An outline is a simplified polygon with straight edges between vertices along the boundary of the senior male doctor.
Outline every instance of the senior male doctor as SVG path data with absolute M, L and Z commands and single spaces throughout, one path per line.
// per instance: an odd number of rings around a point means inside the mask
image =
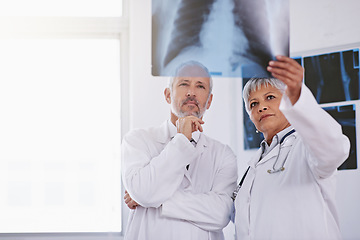
M 177 239 L 181 240 L 224 239 L 222 229 L 229 223 L 232 204 L 231 195 L 236 185 L 237 175 L 236 157 L 229 147 L 203 134 L 203 115 L 210 106 L 212 101 L 212 79 L 207 69 L 200 63 L 192 61 L 183 64 L 176 70 L 175 77 L 170 78 L 169 85 L 164 91 L 165 99 L 171 107 L 170 119 L 166 121 L 160 126 L 147 129 L 137 129 L 130 132 L 124 137 L 122 146 L 123 174 L 122 172 L 123 182 L 127 192 L 124 199 L 131 210 L 125 234 L 125 239 L 132 240 L 166 240 Z

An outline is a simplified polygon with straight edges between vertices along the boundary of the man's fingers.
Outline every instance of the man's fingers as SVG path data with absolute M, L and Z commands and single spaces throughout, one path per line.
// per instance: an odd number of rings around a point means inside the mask
M 192 133 L 199 130 L 200 132 L 203 129 L 201 125 L 205 122 L 201 119 L 194 116 L 185 116 L 187 117 L 179 118 L 176 122 L 177 132 L 180 133 L 184 134 L 190 141 L 192 134 Z
M 128 201 L 127 205 L 130 209 L 134 209 L 139 205 L 134 201 L 133 200 L 129 202 Z
M 204 121 L 202 119 L 198 118 L 197 117 L 197 121 L 201 124 L 204 124 Z
M 204 120 L 203 122 L 202 120 L 197 118 L 198 119 L 193 122 L 195 127 L 193 130 L 195 131 L 200 130 L 198 131 L 203 132 L 202 124 L 204 124 Z
M 129 197 L 124 197 L 125 203 L 127 204 L 133 200 L 128 196 Z
M 200 122 L 196 122 L 196 126 L 197 126 L 196 130 L 200 130 L 198 131 L 203 132 L 203 130 L 202 126 Z
M 132 209 L 136 209 L 137 205 L 138 206 L 140 205 L 132 199 L 127 191 L 125 190 L 124 200 L 126 205 L 128 206 L 128 208 Z
M 202 132 L 203 132 L 203 129 L 201 125 L 199 127 L 199 131 Z
M 133 200 L 129 197 L 130 198 L 126 198 L 125 201 L 126 205 L 131 209 L 135 209 L 138 205 L 139 207 L 139 204 Z
M 128 207 L 133 210 L 136 209 L 137 206 L 140 206 L 137 204 L 131 204 L 133 205 L 129 204 L 128 203 Z

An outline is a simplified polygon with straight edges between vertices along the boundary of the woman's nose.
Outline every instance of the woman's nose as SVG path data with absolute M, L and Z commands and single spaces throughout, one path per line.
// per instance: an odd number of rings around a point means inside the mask
M 262 112 L 267 110 L 268 108 L 264 106 L 259 108 L 259 112 Z

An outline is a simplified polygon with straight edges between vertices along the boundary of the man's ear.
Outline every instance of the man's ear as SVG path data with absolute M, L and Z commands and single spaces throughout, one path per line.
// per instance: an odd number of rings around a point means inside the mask
M 167 88 L 164 90 L 165 101 L 166 100 L 168 104 L 171 104 L 171 98 L 170 93 L 171 95 L 170 90 L 171 89 Z
M 208 100 L 207 104 L 207 108 L 205 109 L 209 109 L 212 102 L 213 94 L 211 94 Z

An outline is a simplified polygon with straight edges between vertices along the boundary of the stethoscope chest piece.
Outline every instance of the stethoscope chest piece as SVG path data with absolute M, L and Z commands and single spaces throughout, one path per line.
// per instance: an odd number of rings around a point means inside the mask
M 286 170 L 284 169 L 286 168 L 282 167 L 278 169 L 276 169 L 270 170 L 272 169 L 267 170 L 267 171 L 269 174 L 278 172 Z

